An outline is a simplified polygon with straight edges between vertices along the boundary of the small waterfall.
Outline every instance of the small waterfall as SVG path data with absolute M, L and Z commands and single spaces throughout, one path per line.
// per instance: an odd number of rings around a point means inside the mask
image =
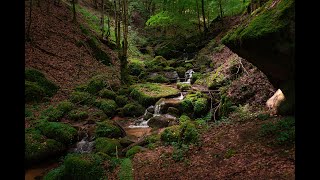
M 157 116 L 160 115 L 161 106 L 166 103 L 163 101 L 161 101 L 161 103 L 155 105 L 155 108 L 153 116 Z
M 94 142 L 92 141 L 88 141 L 90 140 L 89 137 L 88 133 L 87 132 L 83 132 L 85 133 L 85 135 L 82 139 L 81 141 L 76 144 L 76 149 L 75 147 L 72 151 L 74 152 L 83 153 L 88 153 L 92 151 L 93 145 Z
M 183 96 L 182 92 L 181 92 L 179 97 L 177 97 L 172 99 L 179 100 L 183 100 L 184 96 Z
M 189 84 L 191 83 L 191 79 L 194 72 L 193 69 L 189 69 L 189 70 L 185 72 L 185 79 L 186 81 L 185 82 Z

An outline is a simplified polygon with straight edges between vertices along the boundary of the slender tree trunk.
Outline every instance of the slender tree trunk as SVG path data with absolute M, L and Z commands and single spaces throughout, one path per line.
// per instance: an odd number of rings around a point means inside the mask
M 219 0 L 219 6 L 220 12 L 220 16 L 222 24 L 223 26 L 223 13 L 222 4 L 222 0 Z
M 111 33 L 110 32 L 110 18 L 108 17 L 107 21 L 108 27 L 106 37 L 108 39 Z
M 29 0 L 29 7 L 30 5 L 29 10 L 29 21 L 27 29 L 26 39 L 29 41 L 30 39 L 30 32 L 32 20 L 32 0 Z
M 203 19 L 204 23 L 203 21 L 204 27 L 204 32 L 206 33 L 208 30 L 206 25 L 205 16 L 204 2 L 204 0 L 200 1 L 202 2 L 202 11 Z
M 121 79 L 121 83 L 124 84 L 128 82 L 128 77 L 127 62 L 128 64 L 127 60 L 128 42 L 127 38 L 128 34 L 128 0 L 123 0 L 123 44 L 122 53 L 120 57 Z
M 71 21 L 76 22 L 77 21 L 76 16 L 76 11 L 75 4 L 75 0 L 72 0 L 73 10 L 73 20 Z
M 117 28 L 118 26 L 117 27 L 118 22 L 117 7 L 117 5 L 116 0 L 114 0 L 114 16 L 115 22 L 114 20 L 115 23 L 114 24 L 115 28 L 114 26 L 115 29 L 114 32 L 115 30 L 114 34 L 115 32 L 116 44 L 117 48 L 119 48 L 118 43 L 117 45 L 118 39 L 117 31 L 118 32 Z
M 120 41 L 121 39 L 121 28 L 120 30 L 121 26 L 120 25 L 122 17 L 121 19 L 121 5 L 120 0 L 118 0 L 118 16 L 117 31 L 117 35 L 118 35 L 116 39 L 117 39 L 117 42 L 116 43 L 118 48 L 120 49 L 121 47 Z
M 101 37 L 103 40 L 104 34 L 104 28 L 105 30 L 104 25 L 104 0 L 101 0 L 102 4 L 101 7 L 102 5 L 101 10 L 101 17 L 100 21 L 101 27 Z
M 198 0 L 196 0 L 196 7 L 197 11 L 198 23 L 199 33 L 201 33 L 201 28 L 200 15 L 199 9 Z
M 206 27 L 210 28 L 210 21 L 209 19 L 210 15 L 209 17 L 210 13 L 209 7 L 208 0 L 207 1 L 207 22 L 208 26 Z

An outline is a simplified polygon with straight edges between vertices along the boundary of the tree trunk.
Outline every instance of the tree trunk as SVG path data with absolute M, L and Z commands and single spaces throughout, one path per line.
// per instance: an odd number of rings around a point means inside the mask
M 210 28 L 210 21 L 209 19 L 210 15 L 209 17 L 210 10 L 209 9 L 208 0 L 207 1 L 207 25 L 208 23 L 207 27 Z
M 75 0 L 72 0 L 73 10 L 73 20 L 71 21 L 76 22 L 77 21 L 76 16 L 75 2 Z
M 219 0 L 219 6 L 220 12 L 220 16 L 222 24 L 223 24 L 223 13 L 222 4 L 222 0 Z
M 110 18 L 108 17 L 107 21 L 108 27 L 106 37 L 108 40 L 110 35 L 111 34 L 110 31 Z
M 201 34 L 201 29 L 200 18 L 199 5 L 198 0 L 196 0 L 196 6 L 198 21 L 198 25 L 199 31 Z
M 120 27 L 121 19 L 121 5 L 120 0 L 118 0 L 118 16 L 117 31 L 117 39 L 116 43 L 118 48 L 120 49 L 121 47 L 120 41 L 121 37 L 121 28 L 120 30 L 121 26 Z
M 101 37 L 103 40 L 104 34 L 104 0 L 101 0 L 102 4 L 101 11 L 101 17 L 100 21 L 101 29 Z
M 203 21 L 204 29 L 205 34 L 207 31 L 208 33 L 207 25 L 206 27 L 205 15 L 204 2 L 204 0 L 200 1 L 202 2 L 202 11 L 203 19 L 204 23 Z
M 29 41 L 30 39 L 30 32 L 32 20 L 32 0 L 29 0 L 29 7 L 30 5 L 29 10 L 29 21 L 27 29 L 26 39 Z
M 128 0 L 123 0 L 123 43 L 122 54 L 120 59 L 121 63 L 121 81 L 124 85 L 128 80 L 127 61 L 128 42 L 127 38 L 128 34 Z
M 117 27 L 118 22 L 117 7 L 117 5 L 116 0 L 114 0 L 114 16 L 115 22 L 114 20 L 115 24 L 114 22 L 115 27 L 113 28 L 115 28 L 114 32 L 115 30 L 114 34 L 115 32 L 116 44 L 117 48 L 119 48 L 117 43 L 118 41 L 118 36 L 117 34 L 118 30 L 117 29 L 118 25 Z

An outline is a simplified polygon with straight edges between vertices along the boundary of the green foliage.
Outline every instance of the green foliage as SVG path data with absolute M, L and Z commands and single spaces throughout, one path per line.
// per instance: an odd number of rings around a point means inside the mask
M 233 103 L 232 102 L 226 95 L 222 95 L 221 97 L 220 104 L 221 102 L 219 109 L 218 108 L 218 113 L 219 117 L 227 117 L 231 111 L 232 112 L 235 109 L 231 108 L 233 107 Z
M 32 111 L 29 109 L 25 107 L 25 117 L 32 117 L 33 115 Z
M 168 83 L 169 81 L 169 79 L 168 79 L 162 75 L 158 75 L 160 74 L 156 75 L 152 77 L 147 79 L 148 82 L 161 83 Z
M 202 74 L 198 72 L 196 72 L 192 74 L 191 83 L 195 83 L 197 80 L 202 78 Z
M 109 55 L 101 49 L 99 41 L 94 37 L 91 36 L 91 38 L 89 38 L 86 42 L 89 46 L 91 49 L 93 53 L 93 56 L 99 61 L 105 65 L 110 66 L 111 64 L 111 59 Z
M 133 117 L 138 117 L 144 114 L 145 110 L 145 108 L 141 105 L 138 103 L 135 102 L 127 104 L 123 107 L 122 111 L 124 112 L 122 112 L 124 116 Z
M 191 89 L 191 85 L 187 83 L 178 82 L 177 84 L 177 88 L 181 90 L 181 91 L 185 91 Z
M 74 108 L 74 106 L 71 102 L 67 101 L 63 101 L 58 104 L 58 105 L 54 107 L 55 106 L 50 106 L 45 110 L 41 113 L 41 118 L 50 121 L 58 121 L 66 114 Z
M 95 140 L 95 147 L 97 152 L 102 152 L 106 154 L 111 155 L 111 156 L 116 155 L 116 150 L 118 150 L 122 148 L 121 145 L 118 140 L 114 139 L 107 138 L 103 137 L 100 137 Z
M 44 136 L 40 134 L 40 132 L 32 128 L 27 128 L 25 131 L 25 159 L 26 163 L 38 162 L 47 158 L 54 155 L 61 153 L 65 148 L 63 144 L 52 139 L 48 139 Z
M 178 74 L 179 77 L 184 78 L 185 76 L 185 72 L 187 71 L 185 67 L 182 67 L 180 66 L 175 69 Z
M 207 100 L 204 95 L 200 92 L 195 92 L 197 93 L 192 93 L 187 95 L 182 101 L 179 108 L 180 108 L 181 112 L 186 114 L 190 116 L 200 117 L 204 115 L 208 110 L 208 104 Z
M 94 102 L 94 98 L 90 93 L 84 92 L 73 91 L 70 96 L 70 101 L 74 103 L 78 103 L 82 105 L 92 105 Z
M 268 123 L 261 126 L 260 132 L 260 136 L 271 138 L 269 137 L 274 137 L 275 139 L 274 143 L 280 145 L 290 145 L 295 143 L 295 118 L 293 117 L 286 117 L 282 119 L 281 119 L 275 123 Z
M 247 120 L 253 117 L 253 115 L 251 111 L 250 113 L 250 108 L 249 104 L 245 104 L 243 107 L 240 103 L 239 106 L 235 108 L 235 112 L 239 117 L 239 119 L 243 121 L 246 120 Z
M 121 132 L 120 128 L 110 122 L 106 121 L 102 122 L 98 122 L 97 125 L 95 132 L 96 137 L 105 137 L 114 138 L 118 138 L 122 136 L 122 132 Z
M 202 116 L 208 109 L 208 103 L 206 98 L 199 98 L 195 101 L 194 106 L 194 113 L 198 116 Z
M 161 133 L 161 140 L 168 143 L 177 142 L 178 142 L 180 133 L 180 128 L 179 130 L 180 126 L 179 125 L 176 125 L 168 127 Z
M 140 146 L 133 146 L 133 147 L 129 149 L 126 153 L 126 157 L 128 158 L 132 158 L 135 154 L 141 151 L 142 151 L 142 147 Z
M 177 161 L 176 162 L 184 160 L 187 153 L 189 149 L 189 145 L 183 144 L 179 145 L 175 145 L 174 148 L 172 156 L 173 160 Z
M 184 122 L 192 120 L 190 118 L 190 117 L 184 114 L 180 116 L 179 121 L 180 123 L 184 123 Z
M 231 148 L 227 150 L 224 156 L 227 160 L 228 159 L 232 157 L 232 155 L 233 157 L 236 152 L 234 149 Z
M 99 91 L 99 96 L 103 98 L 109 99 L 113 99 L 114 100 L 116 96 L 116 93 L 108 89 L 103 89 Z
M 119 176 L 119 180 L 132 180 L 134 179 L 133 172 L 133 168 L 131 160 L 129 158 L 125 158 L 122 162 L 120 167 Z
M 78 110 L 73 110 L 68 113 L 68 118 L 75 121 L 83 120 L 88 118 L 89 116 L 87 112 Z
M 168 62 L 164 57 L 160 56 L 156 56 L 153 60 L 149 60 L 145 62 L 146 67 L 148 70 L 149 71 L 155 72 L 157 71 L 161 71 L 166 67 L 168 66 Z
M 58 122 L 52 122 L 42 121 L 36 125 L 36 127 L 41 133 L 42 134 L 49 138 L 53 139 L 59 142 L 61 142 L 68 145 L 69 144 L 71 144 L 77 140 L 77 130 L 73 127 L 71 125 Z
M 25 72 L 25 94 L 26 102 L 35 101 L 39 101 L 44 97 L 51 97 L 56 93 L 59 88 L 59 87 L 47 79 L 44 75 L 44 74 L 39 71 L 35 69 L 26 69 Z M 34 91 L 36 92 L 31 92 Z
M 145 71 L 145 66 L 144 62 L 138 59 L 129 59 L 128 67 L 130 75 L 138 76 L 142 73 L 141 72 Z
M 256 117 L 261 120 L 265 120 L 271 117 L 270 116 L 267 112 L 266 114 L 260 114 Z
M 94 95 L 98 93 L 100 91 L 105 87 L 106 87 L 107 83 L 107 77 L 103 75 L 99 75 L 92 77 L 89 81 L 87 85 L 86 92 L 87 92 Z
M 115 101 L 118 106 L 118 107 L 122 107 L 126 105 L 129 101 L 130 100 L 126 97 L 128 96 L 120 95 L 118 96 L 116 96 Z
M 110 99 L 104 100 L 106 99 L 100 99 L 95 102 L 95 105 L 105 113 L 108 117 L 112 117 L 115 113 L 117 108 L 117 105 L 115 101 L 113 100 L 108 100 Z
M 187 69 L 192 69 L 193 68 L 193 64 L 191 63 L 187 63 L 183 66 Z
M 58 167 L 53 169 L 46 174 L 43 178 L 43 180 L 59 180 L 57 179 L 62 180 L 64 177 L 65 171 L 65 167 L 66 166 L 62 165 Z
M 65 158 L 63 163 L 64 164 L 59 167 L 50 171 L 44 178 L 46 180 L 53 180 L 58 179 L 65 180 L 69 179 L 88 180 L 98 180 L 106 178 L 105 176 L 105 172 L 102 166 L 102 160 L 98 155 L 92 154 L 68 154 Z

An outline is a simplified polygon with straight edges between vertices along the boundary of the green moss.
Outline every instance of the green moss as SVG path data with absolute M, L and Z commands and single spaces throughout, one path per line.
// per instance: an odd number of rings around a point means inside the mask
M 133 146 L 133 147 L 129 149 L 126 153 L 126 157 L 128 158 L 132 158 L 135 154 L 141 151 L 142 151 L 142 147 L 140 146 Z
M 95 135 L 98 137 L 105 137 L 114 138 L 118 138 L 122 136 L 122 132 L 121 132 L 120 128 L 110 122 L 106 121 L 102 122 L 98 122 L 97 124 L 97 127 L 95 131 Z
M 82 105 L 92 105 L 94 102 L 94 98 L 91 94 L 86 92 L 81 92 L 75 91 L 71 93 L 70 97 L 70 101 L 74 103 L 78 103 Z
M 73 127 L 67 124 L 62 123 L 58 122 L 51 122 L 43 121 L 36 125 L 36 128 L 40 130 L 41 134 L 45 135 L 46 137 L 51 138 L 59 142 L 61 142 L 65 144 L 71 144 L 77 140 L 77 130 Z
M 99 91 L 99 96 L 103 98 L 109 99 L 113 99 L 114 100 L 116 96 L 116 93 L 108 89 L 101 89 L 103 90 Z
M 33 112 L 29 109 L 25 107 L 25 117 L 32 117 L 33 116 Z
M 95 101 L 95 105 L 105 113 L 108 117 L 112 117 L 115 113 L 117 108 L 117 105 L 115 101 L 114 100 L 106 99 L 108 100 L 102 99 Z
M 25 102 L 40 102 L 45 96 L 45 90 L 40 86 L 36 83 L 35 82 L 25 81 Z
M 180 116 L 179 121 L 181 123 L 192 120 L 190 118 L 190 117 L 184 114 Z
M 78 110 L 73 110 L 68 113 L 68 118 L 75 121 L 83 120 L 88 118 L 89 116 L 87 112 Z
M 280 31 L 288 26 L 290 22 L 290 18 L 292 17 L 292 13 L 295 5 L 294 0 L 282 0 L 273 7 L 271 7 L 273 0 L 269 1 L 263 6 L 258 14 L 253 14 L 251 18 L 248 23 L 241 25 L 236 29 L 229 32 L 226 36 L 222 38 L 222 43 L 227 44 L 232 42 L 234 43 L 243 41 L 247 39 L 257 39 L 272 33 Z
M 130 103 L 125 105 L 122 110 L 122 114 L 125 116 L 132 117 L 138 117 L 144 114 L 145 110 L 145 108 L 141 105 L 139 103 L 133 102 L 135 103 Z
M 191 83 L 195 83 L 198 79 L 201 79 L 203 75 L 200 73 L 196 72 L 192 74 Z
M 181 135 L 180 136 L 182 137 L 181 140 L 184 144 L 196 143 L 198 141 L 199 137 L 199 133 L 194 124 L 190 121 L 184 121 L 180 126 L 180 133 L 184 133 Z
M 29 128 L 25 130 L 25 159 L 28 164 L 35 162 L 38 162 L 42 160 L 46 159 L 51 156 L 61 153 L 65 148 L 63 144 L 52 139 L 48 139 L 44 136 L 40 134 L 40 131 L 38 131 L 32 128 L 33 129 Z
M 182 78 L 183 77 L 184 79 L 185 75 L 186 70 L 187 71 L 185 67 L 182 67 L 180 66 L 175 69 L 179 76 L 180 77 Z
M 64 178 L 65 172 L 65 167 L 66 166 L 62 165 L 58 167 L 49 171 L 43 178 L 43 180 L 59 180 L 57 179 L 62 180 Z
M 100 43 L 95 37 L 91 36 L 91 38 L 90 36 L 86 42 L 88 44 L 91 49 L 93 53 L 93 55 L 97 60 L 101 62 L 105 65 L 109 66 L 111 65 L 111 61 L 110 61 L 111 59 L 109 55 L 101 49 L 100 44 Z
M 206 98 L 199 98 L 195 101 L 194 106 L 194 112 L 197 116 L 201 116 L 205 114 L 207 112 L 208 108 L 208 103 Z
M 44 74 L 37 70 L 33 69 L 25 69 L 25 81 L 33 82 L 35 83 L 43 89 L 45 96 L 51 97 L 56 93 L 59 88 L 59 87 L 47 79 L 44 75 Z
M 144 62 L 139 60 L 140 59 L 129 59 L 128 67 L 129 71 L 129 74 L 134 76 L 138 76 L 142 73 L 141 72 L 145 71 L 145 66 Z
M 96 94 L 105 87 L 106 87 L 107 83 L 107 78 L 109 78 L 103 75 L 98 75 L 93 77 L 92 77 L 89 81 L 87 85 L 87 87 L 86 92 L 90 92 L 89 93 L 94 95 Z
M 62 101 L 56 106 L 50 106 L 45 110 L 41 113 L 41 118 L 50 121 L 58 121 L 66 114 L 74 108 L 74 106 L 71 102 L 67 101 Z
M 163 71 L 165 67 L 169 66 L 168 61 L 164 58 L 161 56 L 156 56 L 153 60 L 149 61 L 151 60 L 145 62 L 146 67 L 149 72 L 154 72 Z
M 191 89 L 191 85 L 187 83 L 184 83 L 181 82 L 177 83 L 177 88 L 181 90 L 181 91 L 185 91 Z
M 120 166 L 119 176 L 119 180 L 132 180 L 134 179 L 133 172 L 133 168 L 131 160 L 128 158 L 127 158 L 123 160 Z
M 161 83 L 168 83 L 169 81 L 169 79 L 168 79 L 162 75 L 158 75 L 160 74 L 156 75 L 152 77 L 147 79 L 148 82 Z
M 130 95 L 141 104 L 146 107 L 154 104 L 161 98 L 171 96 L 179 95 L 179 90 L 165 85 L 154 83 L 148 83 L 144 84 L 138 84 L 131 86 L 133 89 Z
M 116 96 L 115 101 L 118 106 L 118 107 L 122 107 L 126 105 L 129 101 L 128 97 L 127 97 L 123 95 L 118 95 L 120 96 Z
M 116 148 L 118 151 L 122 148 L 121 145 L 118 140 L 114 139 L 107 138 L 103 137 L 100 137 L 95 140 L 95 147 L 97 152 L 102 152 L 112 156 L 116 154 Z
M 194 66 L 190 63 L 187 63 L 183 66 L 187 69 L 192 69 L 193 67 Z
M 65 158 L 62 166 L 58 167 L 61 169 L 57 170 L 52 170 L 57 172 L 54 173 L 50 172 L 48 174 L 52 173 L 55 177 L 57 175 L 62 179 L 67 179 L 96 180 L 105 179 L 105 172 L 102 165 L 102 160 L 98 155 L 92 154 L 68 154 Z

